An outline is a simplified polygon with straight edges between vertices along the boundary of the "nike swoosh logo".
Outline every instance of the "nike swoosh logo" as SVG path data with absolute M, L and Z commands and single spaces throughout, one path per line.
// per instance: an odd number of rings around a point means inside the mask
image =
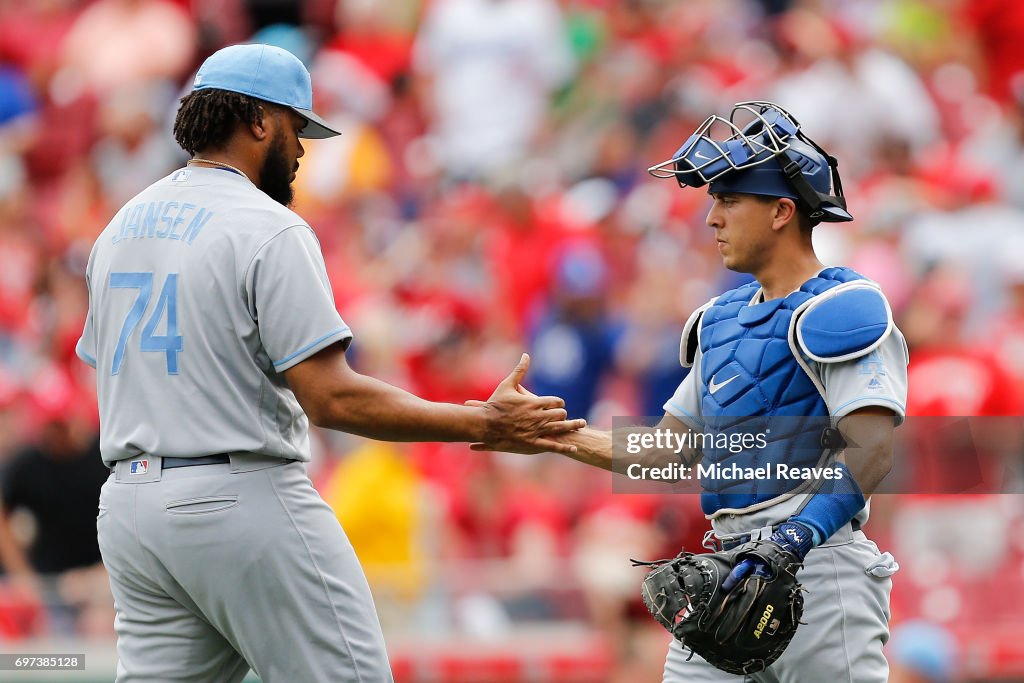
M 711 158 L 705 155 L 704 155 L 699 151 L 695 151 L 694 156 L 699 159 L 707 160 L 711 160 Z
M 716 378 L 712 377 L 708 388 L 710 393 L 712 394 L 716 393 L 720 389 L 739 377 L 738 373 L 721 383 L 716 383 L 715 379 Z

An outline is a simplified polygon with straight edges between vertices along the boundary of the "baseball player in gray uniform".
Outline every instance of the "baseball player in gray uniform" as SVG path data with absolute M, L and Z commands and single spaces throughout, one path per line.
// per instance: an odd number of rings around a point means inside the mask
M 626 434 L 584 429 L 561 438 L 580 447 L 575 459 L 627 475 L 642 466 L 703 465 L 711 472 L 701 479 L 701 505 L 713 528 L 706 537 L 710 548 L 730 549 L 754 539 L 769 539 L 804 561 L 797 577 L 806 589 L 803 622 L 785 653 L 766 669 L 745 678 L 719 670 L 674 640 L 665 663 L 664 683 L 753 681 L 792 683 L 814 681 L 884 683 L 889 675 L 882 648 L 888 637 L 890 576 L 899 568 L 890 554 L 880 552 L 861 530 L 868 517 L 868 497 L 891 468 L 893 429 L 905 414 L 908 351 L 879 286 L 847 268 L 825 268 L 813 252 L 812 228 L 821 221 L 850 221 L 837 170 L 837 162 L 805 135 L 791 114 L 771 102 L 737 104 L 729 118 L 710 116 L 670 160 L 651 168 L 652 175 L 676 179 L 682 187 L 706 187 L 714 202 L 705 221 L 714 231 L 722 261 L 729 270 L 754 274 L 755 282 L 719 295 L 693 313 L 683 328 L 680 357 L 689 374 L 664 406 L 666 413 L 656 428 L 686 435 L 753 418 L 770 427 L 762 447 L 737 452 L 726 449 L 650 448 L 630 457 Z M 812 469 L 838 454 L 839 479 L 823 480 L 717 476 L 712 465 L 778 473 L 779 465 Z M 740 561 L 721 586 L 727 591 L 752 573 L 771 571 L 757 559 Z M 825 425 L 818 431 L 808 431 L 808 425 Z
M 178 143 L 193 156 L 187 166 L 154 183 L 120 209 L 96 241 L 88 263 L 89 313 L 76 353 L 97 371 L 102 456 L 113 472 L 103 488 L 97 522 L 99 543 L 115 597 L 119 681 L 239 682 L 251 666 L 264 682 L 391 681 L 383 639 L 366 580 L 339 523 L 307 479 L 308 423 L 384 440 L 498 441 L 515 450 L 573 449 L 546 438 L 583 425 L 567 418 L 560 398 L 533 396 L 518 386 L 530 362 L 526 355 L 487 401 L 464 406 L 432 403 L 350 369 L 344 355 L 353 334 L 336 311 L 319 243 L 309 225 L 288 207 L 304 139 L 339 134 L 313 112 L 310 76 L 300 61 L 283 50 L 262 44 L 222 48 L 203 63 L 178 111 L 174 131 Z

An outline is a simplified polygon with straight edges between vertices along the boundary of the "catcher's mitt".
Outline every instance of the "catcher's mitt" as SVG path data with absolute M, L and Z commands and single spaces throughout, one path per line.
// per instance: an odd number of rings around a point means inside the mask
M 634 562 L 657 567 L 644 578 L 641 597 L 654 618 L 684 645 L 721 670 L 740 675 L 762 671 L 781 656 L 794 635 L 803 611 L 803 594 L 795 572 L 802 566 L 798 558 L 770 540 L 750 541 L 732 550 L 698 555 L 683 552 L 673 560 L 648 563 Z M 747 557 L 758 557 L 772 570 L 771 577 L 753 573 L 726 593 L 721 590 L 721 585 L 736 564 Z

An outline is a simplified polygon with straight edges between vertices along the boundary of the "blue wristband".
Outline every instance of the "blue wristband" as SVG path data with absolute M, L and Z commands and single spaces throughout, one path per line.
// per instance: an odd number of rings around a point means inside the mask
M 837 479 L 827 480 L 817 492 L 811 494 L 811 498 L 798 515 L 789 519 L 803 524 L 813 530 L 813 546 L 818 546 L 851 520 L 865 506 L 865 496 L 845 463 L 837 462 L 833 468 L 837 474 Z
M 772 535 L 769 540 L 773 541 L 802 561 L 814 546 L 814 538 L 818 532 L 808 525 L 792 518 L 779 526 Z

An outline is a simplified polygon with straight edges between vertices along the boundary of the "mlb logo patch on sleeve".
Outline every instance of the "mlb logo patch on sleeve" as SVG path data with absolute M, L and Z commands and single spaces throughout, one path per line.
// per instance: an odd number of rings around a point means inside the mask
M 130 463 L 130 475 L 138 475 L 147 474 L 149 463 L 148 459 L 141 459 Z

